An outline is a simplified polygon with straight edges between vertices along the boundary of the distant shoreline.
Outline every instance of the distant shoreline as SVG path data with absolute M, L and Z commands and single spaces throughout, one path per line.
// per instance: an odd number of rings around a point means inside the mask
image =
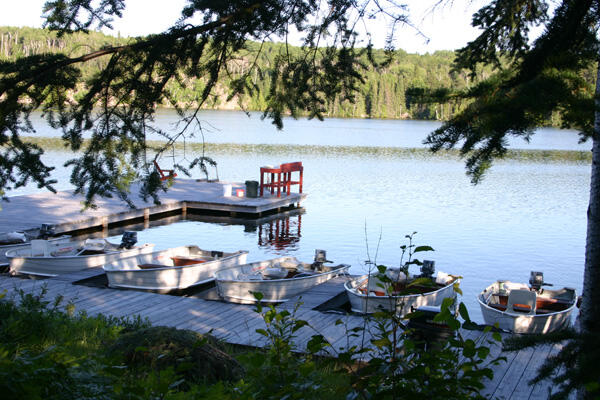
M 300 156 L 307 155 L 352 155 L 358 157 L 403 158 L 411 157 L 420 158 L 425 158 L 429 157 L 438 159 L 461 160 L 460 151 L 456 149 L 442 150 L 434 154 L 427 148 L 384 147 L 366 146 L 312 145 L 278 144 L 248 144 L 226 143 L 206 143 L 204 149 L 208 156 L 212 155 L 238 153 L 253 154 L 260 153 L 287 154 Z M 503 159 L 498 159 L 496 163 L 500 163 L 504 160 L 541 163 L 556 162 L 562 162 L 580 164 L 584 163 L 591 164 L 592 156 L 590 151 L 564 150 L 509 149 Z M 21 138 L 26 142 L 36 144 L 45 150 L 55 151 L 70 152 L 64 145 L 63 140 L 59 137 L 34 137 L 29 136 Z M 203 144 L 196 142 L 192 143 L 188 142 L 186 146 L 187 150 L 201 151 Z M 161 145 L 161 141 L 148 141 L 148 146 Z M 179 150 L 183 150 L 183 144 L 178 143 L 174 146 Z M 85 139 L 84 146 L 89 141 Z

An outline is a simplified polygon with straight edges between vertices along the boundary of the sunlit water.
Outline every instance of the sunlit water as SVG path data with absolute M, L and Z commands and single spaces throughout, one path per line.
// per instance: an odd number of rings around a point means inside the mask
M 502 161 L 496 164 L 481 184 L 473 186 L 465 175 L 463 161 L 433 156 L 402 154 L 379 156 L 358 152 L 328 151 L 326 146 L 420 147 L 424 136 L 439 125 L 433 122 L 332 119 L 323 121 L 286 120 L 284 132 L 279 132 L 255 114 L 249 119 L 240 112 L 205 112 L 201 118 L 213 127 L 206 135 L 207 142 L 230 143 L 305 144 L 324 147 L 316 154 L 302 154 L 301 158 L 282 149 L 282 154 L 267 153 L 211 154 L 217 161 L 220 180 L 231 181 L 259 180 L 259 166 L 291 161 L 302 161 L 305 168 L 304 191 L 309 196 L 303 204 L 304 214 L 257 227 L 189 221 L 148 229 L 138 233 L 140 242 L 155 242 L 159 249 L 193 243 L 205 248 L 229 250 L 247 249 L 251 261 L 287 254 L 306 260 L 312 259 L 315 248 L 326 249 L 329 260 L 352 264 L 351 272 L 357 274 L 367 271 L 364 262 L 368 257 L 388 266 L 397 266 L 406 234 L 416 231 L 415 240 L 418 245 L 431 245 L 436 252 L 422 254 L 423 258 L 436 260 L 436 269 L 463 276 L 463 298 L 475 320 L 482 320 L 474 296 L 490 283 L 499 278 L 523 282 L 528 280 L 530 270 L 544 271 L 546 281 L 557 285 L 574 287 L 581 293 L 583 271 L 587 205 L 589 198 L 590 166 L 584 163 Z M 591 144 L 579 144 L 575 132 L 544 129 L 529 144 L 515 140 L 511 147 L 531 149 L 589 150 Z M 70 157 L 67 153 L 54 151 L 47 154 L 47 159 L 59 166 Z M 168 129 L 175 116 L 169 111 L 160 111 L 157 122 Z M 68 171 L 59 168 L 56 174 L 59 189 L 68 189 Z M 40 135 L 55 136 L 59 133 L 39 125 Z M 34 193 L 38 188 L 30 186 L 12 194 Z M 289 224 L 287 233 L 283 232 L 284 224 Z M 166 158 L 164 168 L 170 168 Z

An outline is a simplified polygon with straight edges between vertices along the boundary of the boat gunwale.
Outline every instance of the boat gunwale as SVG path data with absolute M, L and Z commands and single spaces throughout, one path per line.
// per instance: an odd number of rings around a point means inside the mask
M 246 297 L 234 296 L 222 296 L 219 294 L 222 300 L 228 302 L 237 304 L 248 305 L 256 304 L 260 301 L 256 300 L 250 300 Z M 288 298 L 282 299 L 270 299 L 262 298 L 259 303 L 282 303 L 287 302 L 296 296 L 293 296 Z M 232 301 L 227 299 L 239 300 L 237 301 Z
M 120 284 L 116 285 L 109 285 L 108 288 L 122 288 L 126 289 L 145 290 L 171 291 L 172 290 L 182 290 L 192 288 L 204 284 L 211 282 L 215 279 L 210 277 L 209 279 L 198 281 L 188 286 L 183 287 L 179 286 L 167 287 L 162 286 L 160 287 L 136 286 L 132 285 L 124 285 Z
M 20 270 L 13 273 L 16 275 L 22 275 L 37 276 L 47 278 L 53 278 L 58 276 L 61 274 L 54 274 L 35 272 L 30 272 L 22 270 Z M 80 272 L 78 271 L 72 271 L 75 272 Z
M 209 265 L 218 261 L 228 260 L 235 257 L 238 257 L 244 254 L 248 254 L 250 252 L 246 250 L 239 250 L 226 257 L 204 262 L 200 262 L 192 264 L 177 266 L 166 266 L 162 267 L 150 268 L 142 269 L 144 268 L 134 269 L 106 269 L 106 265 L 117 263 L 120 261 L 116 261 L 103 265 L 102 267 L 105 272 L 123 272 L 121 273 L 136 272 L 134 273 L 146 272 L 150 273 L 155 271 L 159 271 L 179 269 L 201 266 L 205 266 Z M 159 253 L 168 251 L 173 249 L 167 249 L 159 251 L 153 253 L 141 254 L 139 255 L 151 255 L 155 253 Z M 179 246 L 182 247 L 190 247 L 188 246 Z
M 131 249 L 124 249 L 120 251 L 110 251 L 101 253 L 86 255 L 78 255 L 40 256 L 38 256 L 8 255 L 11 253 L 20 249 L 15 249 L 7 251 L 5 255 L 9 260 L 16 259 L 22 259 L 43 260 L 74 259 L 82 259 L 100 256 L 119 254 L 134 250 L 142 250 L 149 247 L 153 247 L 156 245 L 152 243 L 144 243 L 143 245 L 135 247 Z
M 263 261 L 258 261 L 260 262 L 251 263 L 225 268 L 215 273 L 215 277 L 214 278 L 216 282 L 225 283 L 252 283 L 254 284 L 283 282 L 296 281 L 308 279 L 313 279 L 316 277 L 322 276 L 343 270 L 347 270 L 352 266 L 348 264 L 340 264 L 331 268 L 336 268 L 334 270 L 316 273 L 308 276 L 302 277 L 298 277 L 274 279 L 248 280 L 219 279 L 217 275 L 222 272 L 235 269 L 254 264 L 258 264 Z M 296 258 L 287 256 L 266 261 L 271 261 L 278 260 L 284 258 Z
M 21 247 L 30 246 L 31 244 L 31 240 L 25 242 L 13 244 L 8 244 L 0 245 L 0 251 L 1 253 L 3 249 L 8 249 L 10 250 L 6 250 L 6 252 L 14 250 L 22 250 Z M 53 237 L 47 240 L 50 242 L 55 242 L 60 240 L 73 239 L 73 237 L 69 235 L 63 235 L 59 236 Z
M 356 279 L 347 281 L 344 286 L 347 292 L 350 292 L 354 295 L 361 298 L 391 299 L 402 299 L 414 297 L 419 297 L 434 294 L 446 289 L 450 286 L 456 283 L 460 283 L 461 279 L 459 277 L 453 276 L 454 280 L 442 287 L 434 291 L 423 293 L 412 294 L 402 295 L 391 295 L 376 296 L 362 293 L 358 292 L 357 288 L 349 288 L 348 286 L 351 282 L 361 280 L 361 283 L 369 278 L 369 275 L 364 275 Z
M 496 281 L 488 286 L 477 295 L 477 300 L 481 306 L 498 314 L 514 317 L 541 318 L 548 318 L 554 315 L 559 314 L 570 314 L 576 305 L 577 301 L 577 295 L 575 290 L 573 288 L 573 300 L 569 307 L 564 310 L 550 312 L 542 314 L 511 313 L 506 311 L 499 310 L 495 308 L 490 306 L 482 301 L 482 297 L 485 291 L 486 291 L 500 281 Z M 502 281 L 506 283 L 507 282 L 514 283 L 516 282 Z
M 4 248 L 22 247 L 23 246 L 31 245 L 31 240 L 36 240 L 34 239 L 30 239 L 26 241 L 18 243 L 10 244 L 0 244 L 0 252 Z M 69 235 L 62 235 L 58 236 L 54 236 L 46 240 L 53 242 L 60 240 L 73 239 L 73 237 Z

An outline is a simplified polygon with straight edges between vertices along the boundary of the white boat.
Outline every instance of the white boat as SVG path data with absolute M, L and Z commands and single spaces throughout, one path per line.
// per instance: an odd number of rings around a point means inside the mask
M 30 247 L 30 241 L 37 239 L 44 238 L 50 241 L 63 243 L 68 241 L 72 238 L 66 234 L 58 237 L 50 237 L 54 235 L 53 227 L 43 223 L 42 228 L 38 229 L 20 232 L 8 232 L 0 233 L 0 264 L 8 263 L 10 261 L 6 256 L 6 252 L 15 249 L 24 249 Z
M 388 291 L 386 286 L 374 275 L 364 275 L 345 283 L 346 292 L 353 312 L 364 314 L 370 314 L 382 310 L 391 311 L 395 310 L 398 315 L 403 316 L 422 306 L 440 306 L 445 298 L 455 297 L 454 285 L 460 282 L 458 277 L 438 271 L 437 276 L 433 278 L 433 269 L 426 279 L 431 284 L 407 285 L 413 278 L 407 277 L 397 269 L 390 268 L 385 272 L 396 284 L 395 290 Z M 394 275 L 396 279 L 390 276 Z
M 216 272 L 220 269 L 246 263 L 248 251 L 240 251 L 229 253 L 218 251 L 201 250 L 197 246 L 189 245 L 140 255 L 106 264 L 103 268 L 107 276 L 110 287 L 152 290 L 162 290 L 166 291 L 178 289 L 183 289 L 212 281 Z
M 516 283 L 508 281 L 498 281 L 492 284 L 482 291 L 477 297 L 486 324 L 493 325 L 497 323 L 500 329 L 516 333 L 543 334 L 559 330 L 570 325 L 572 312 L 575 307 L 577 299 L 575 290 L 571 288 L 565 288 L 554 290 L 542 288 L 543 282 L 543 274 L 532 271 L 530 281 L 530 286 L 522 283 Z
M 75 241 L 60 242 L 45 240 L 32 240 L 28 247 L 10 250 L 5 254 L 10 261 L 10 274 L 25 274 L 34 276 L 49 277 L 100 266 L 117 260 L 152 252 L 154 247 L 153 243 L 140 246 L 134 246 L 137 240 L 134 232 L 126 232 L 120 245 L 113 244 L 103 239 L 91 239 Z
M 320 260 L 317 256 L 314 263 L 304 263 L 299 261 L 294 257 L 282 257 L 223 269 L 215 274 L 215 279 L 219 296 L 226 301 L 244 304 L 252 304 L 256 302 L 253 292 L 260 292 L 263 296 L 260 302 L 269 303 L 275 303 L 284 302 L 340 274 L 346 274 L 351 265 L 343 264 L 335 266 L 326 266 L 322 263 L 326 261 L 323 251 L 317 251 L 317 255 L 323 255 Z

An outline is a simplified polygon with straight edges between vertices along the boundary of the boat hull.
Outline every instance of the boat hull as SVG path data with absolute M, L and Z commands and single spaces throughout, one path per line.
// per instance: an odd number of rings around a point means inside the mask
M 571 304 L 565 310 L 535 315 L 508 312 L 496 309 L 489 305 L 489 296 L 498 290 L 499 281 L 491 285 L 478 295 L 477 299 L 481 309 L 485 324 L 494 326 L 496 323 L 499 328 L 510 332 L 522 334 L 543 334 L 553 332 L 568 327 L 571 323 L 572 312 L 575 307 L 576 295 L 574 291 L 569 295 Z M 509 282 L 501 282 L 505 285 L 512 285 L 516 288 L 521 289 L 528 289 L 528 286 L 524 284 L 516 284 Z
M 278 263 L 300 263 L 293 257 L 282 257 L 280 258 L 247 264 L 231 268 L 224 269 L 214 274 L 218 293 L 225 301 L 244 304 L 256 304 L 256 299 L 252 293 L 259 292 L 263 294 L 262 303 L 275 303 L 284 302 L 340 274 L 346 273 L 351 266 L 343 264 L 336 267 L 330 267 L 331 270 L 300 278 L 261 280 L 247 280 L 235 279 L 240 274 L 247 274 L 269 268 Z
M 245 263 L 248 251 L 238 251 L 234 253 L 222 253 L 223 257 L 195 264 L 177 266 L 173 265 L 165 265 L 168 263 L 172 264 L 172 257 L 188 257 L 201 251 L 197 246 L 182 246 L 179 247 L 137 256 L 105 265 L 104 270 L 107 276 L 110 287 L 149 290 L 158 290 L 165 291 L 182 289 L 209 282 L 214 280 L 214 274 L 221 269 Z M 139 268 L 139 264 L 164 264 L 165 267 L 144 269 Z M 218 252 L 208 251 L 202 251 L 209 255 Z
M 13 250 L 30 249 L 30 242 L 24 242 L 24 243 L 5 245 L 0 245 L 0 264 L 9 263 L 10 259 L 6 255 L 7 252 Z M 71 236 L 65 235 L 59 237 L 48 239 L 50 242 L 59 243 L 67 243 L 72 240 Z
M 105 264 L 130 257 L 152 252 L 155 244 L 145 244 L 134 248 L 100 254 L 79 256 L 75 255 L 65 256 L 53 256 L 49 255 L 31 256 L 31 248 L 25 248 L 9 251 L 5 254 L 10 261 L 10 274 L 23 274 L 44 277 L 52 277 L 61 274 L 69 273 L 101 266 Z M 61 251 L 65 251 L 70 248 L 77 248 L 82 246 L 84 242 L 80 241 L 78 242 L 56 243 L 48 242 L 49 252 Z
M 379 296 L 361 293 L 356 289 L 364 283 L 368 276 L 363 276 L 352 281 L 346 282 L 345 287 L 348 298 L 353 312 L 364 314 L 370 314 L 382 310 L 391 311 L 395 310 L 398 315 L 403 316 L 422 306 L 440 306 L 445 298 L 455 298 L 454 284 L 460 282 L 457 278 L 440 289 L 427 293 L 402 296 Z

